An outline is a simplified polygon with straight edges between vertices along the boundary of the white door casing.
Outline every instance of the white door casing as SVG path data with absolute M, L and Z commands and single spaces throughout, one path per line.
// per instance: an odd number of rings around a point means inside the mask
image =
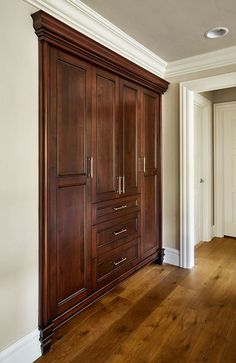
M 236 237 L 236 102 L 230 102 L 226 103 L 216 104 L 214 108 L 215 112 L 215 206 L 216 228 L 216 236 L 221 237 L 225 235 L 229 236 Z
M 194 181 L 195 179 L 195 244 L 201 241 L 210 241 L 212 238 L 212 187 L 213 189 L 212 177 L 212 103 L 204 97 L 198 94 L 194 94 L 194 150 L 195 172 Z
M 194 135 L 194 92 L 201 92 L 233 87 L 236 87 L 236 72 L 224 74 L 216 76 L 198 79 L 181 83 L 180 84 L 180 267 L 186 268 L 190 268 L 194 266 L 194 194 L 194 149 L 193 145 Z

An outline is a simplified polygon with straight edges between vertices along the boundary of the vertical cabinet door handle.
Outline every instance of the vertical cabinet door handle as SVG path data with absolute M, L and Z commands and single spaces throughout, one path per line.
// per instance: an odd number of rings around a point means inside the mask
M 123 176 L 123 194 L 125 194 L 125 176 Z
M 143 172 L 146 173 L 146 157 L 144 157 L 143 160 Z
M 93 178 L 93 157 L 88 157 L 87 160 L 87 170 L 88 168 L 87 175 L 88 177 Z

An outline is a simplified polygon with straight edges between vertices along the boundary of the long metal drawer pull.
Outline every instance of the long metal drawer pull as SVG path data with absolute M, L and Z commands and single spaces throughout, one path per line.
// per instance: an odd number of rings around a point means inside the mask
M 125 193 L 125 176 L 123 176 L 123 190 L 122 191 L 124 195 Z
M 127 260 L 126 256 L 125 258 L 123 258 L 120 260 L 116 262 L 116 261 L 113 262 L 115 266 L 116 266 L 122 263 Z
M 122 229 L 120 230 L 112 233 L 115 235 L 116 236 L 123 233 L 127 231 L 127 229 Z
M 111 208 L 116 211 L 127 208 L 127 205 L 122 205 L 120 206 Z

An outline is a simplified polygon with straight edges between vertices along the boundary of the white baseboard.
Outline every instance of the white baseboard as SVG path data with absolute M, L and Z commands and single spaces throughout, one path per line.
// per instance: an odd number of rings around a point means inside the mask
M 36 329 L 19 340 L 4 350 L 0 352 L 0 362 L 3 363 L 32 363 L 41 356 L 40 344 L 39 339 L 39 333 L 38 329 Z
M 180 266 L 180 252 L 179 250 L 168 247 L 165 247 L 165 251 L 164 262 L 172 265 L 179 266 Z

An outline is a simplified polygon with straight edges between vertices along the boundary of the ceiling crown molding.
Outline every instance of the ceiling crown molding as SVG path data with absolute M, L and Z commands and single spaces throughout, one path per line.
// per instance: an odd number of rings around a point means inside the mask
M 175 61 L 169 62 L 166 68 L 165 76 L 168 80 L 168 78 L 196 72 L 231 65 L 236 63 L 236 46 L 230 47 L 202 54 L 191 57 L 185 58 Z
M 167 62 L 145 47 L 131 37 L 86 5 L 79 0 L 23 0 L 26 2 L 46 12 L 96 41 L 119 54 L 154 74 L 164 78 Z

